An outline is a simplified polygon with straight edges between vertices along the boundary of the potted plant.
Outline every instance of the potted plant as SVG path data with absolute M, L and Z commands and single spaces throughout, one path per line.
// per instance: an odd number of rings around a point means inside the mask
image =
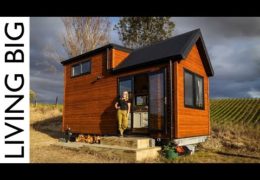
M 175 145 L 170 142 L 169 143 L 169 144 L 164 146 L 163 149 L 165 156 L 167 159 L 174 159 L 178 157 L 178 154 L 176 150 Z

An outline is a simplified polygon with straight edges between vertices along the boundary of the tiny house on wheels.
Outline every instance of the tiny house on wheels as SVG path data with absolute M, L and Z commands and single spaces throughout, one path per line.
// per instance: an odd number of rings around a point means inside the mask
M 129 117 L 127 133 L 133 135 L 146 136 L 158 139 L 165 139 L 172 140 L 181 144 L 186 142 L 191 143 L 202 142 L 210 134 L 209 93 L 209 77 L 214 75 L 213 69 L 202 37 L 201 31 L 198 29 L 137 49 L 131 49 L 114 44 L 109 44 L 81 55 L 61 62 L 64 67 L 64 104 L 63 121 L 62 125 L 63 131 L 70 128 L 73 133 L 78 133 L 102 135 L 114 135 L 118 134 L 118 126 L 116 112 L 114 105 L 117 98 L 125 90 L 129 92 L 129 96 L 131 103 L 131 112 Z

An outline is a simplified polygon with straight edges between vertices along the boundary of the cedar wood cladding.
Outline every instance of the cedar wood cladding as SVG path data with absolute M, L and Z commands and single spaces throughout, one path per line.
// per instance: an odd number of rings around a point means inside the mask
M 121 64 L 125 65 L 124 59 L 129 59 L 130 50 L 116 48 L 109 45 L 95 53 L 91 53 L 86 56 L 80 56 L 76 59 L 63 62 L 64 68 L 64 95 L 63 130 L 70 126 L 73 132 L 95 134 L 117 134 L 117 128 L 116 111 L 114 107 L 115 99 L 117 96 L 117 83 L 118 77 L 120 77 L 147 72 L 157 71 L 164 67 L 167 69 L 167 97 L 169 101 L 169 65 L 168 61 L 163 61 L 145 66 L 136 67 L 131 69 L 126 69 L 113 73 L 107 70 L 107 59 L 110 67 L 116 70 Z M 173 113 L 174 138 L 190 137 L 204 135 L 209 135 L 210 129 L 209 122 L 209 80 L 208 76 L 212 76 L 214 73 L 210 63 L 205 61 L 207 54 L 202 37 L 197 35 L 191 36 L 197 40 L 190 38 L 186 38 L 193 42 L 188 45 L 191 46 L 183 51 L 185 55 L 179 56 L 184 58 L 177 60 L 172 57 L 169 59 L 173 59 L 173 105 L 172 109 Z M 184 72 L 184 68 L 202 76 L 204 80 L 204 99 L 205 109 L 203 110 L 184 107 L 184 83 L 183 78 Z M 87 59 L 91 59 L 91 74 L 80 76 L 75 78 L 71 77 L 71 68 L 74 64 Z M 167 134 L 157 134 L 156 136 L 169 137 L 170 127 L 170 121 L 169 116 L 171 110 L 168 102 L 167 109 Z M 102 79 L 96 80 L 101 74 Z
M 174 83 L 177 88 L 173 94 L 177 102 L 174 104 L 177 108 L 177 112 L 175 112 L 177 130 L 175 135 L 177 138 L 194 136 L 207 135 L 209 134 L 209 92 L 208 90 L 209 78 L 208 78 L 204 68 L 196 45 L 194 45 L 191 50 L 186 59 L 181 61 L 174 66 L 174 73 L 176 77 Z M 204 81 L 204 94 L 205 110 L 198 109 L 188 108 L 184 106 L 184 68 L 198 74 L 203 77 Z
M 117 78 L 120 77 L 147 72 L 159 71 L 161 67 L 168 65 L 165 63 L 159 66 L 154 66 L 126 72 L 115 75 L 109 73 L 106 69 L 106 51 L 105 51 L 89 58 L 92 62 L 92 67 L 91 74 L 80 76 L 75 78 L 71 77 L 71 67 L 76 63 L 66 64 L 64 67 L 65 76 L 64 79 L 65 83 L 64 84 L 64 100 L 63 125 L 63 130 L 69 127 L 75 132 L 80 133 L 103 134 L 115 134 L 117 130 L 116 112 L 114 107 L 115 99 L 117 96 Z M 96 77 L 100 75 L 104 77 L 100 80 L 96 81 Z M 114 58 L 119 59 L 121 58 L 115 56 L 121 53 L 119 52 L 114 53 Z
M 135 74 L 159 70 L 158 66 L 144 68 L 123 73 L 118 76 L 107 73 L 106 68 L 106 52 L 105 52 L 95 55 L 90 58 L 92 62 L 92 73 L 87 75 L 80 76 L 75 78 L 71 77 L 71 67 L 76 63 L 65 65 L 65 101 L 63 117 L 63 131 L 67 126 L 79 133 L 83 133 L 87 132 L 93 134 L 115 134 L 117 128 L 116 113 L 114 107 L 114 101 L 117 94 L 117 78 L 121 76 L 126 76 L 131 74 Z M 175 101 L 173 109 L 174 109 L 176 105 L 177 110 L 174 114 L 176 120 L 174 123 L 175 127 L 175 138 L 208 134 L 209 128 L 208 80 L 204 69 L 196 46 L 194 46 L 186 59 L 178 63 L 176 60 L 173 70 L 174 77 L 174 87 L 173 92 Z M 205 110 L 192 109 L 184 107 L 183 68 L 184 67 L 203 76 L 204 78 L 204 86 Z M 96 81 L 97 75 L 104 75 L 103 79 Z M 160 66 L 168 67 L 166 63 Z

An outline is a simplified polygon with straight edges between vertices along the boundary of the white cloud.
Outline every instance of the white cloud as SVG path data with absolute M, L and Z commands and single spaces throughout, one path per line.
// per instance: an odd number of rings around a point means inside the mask
M 250 89 L 252 90 L 248 91 L 249 96 L 253 98 L 260 98 L 260 91 L 254 90 L 256 89 Z

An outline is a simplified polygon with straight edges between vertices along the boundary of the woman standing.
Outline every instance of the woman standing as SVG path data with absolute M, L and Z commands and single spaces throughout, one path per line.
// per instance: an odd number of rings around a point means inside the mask
M 115 108 L 117 109 L 118 127 L 120 133 L 120 137 L 123 137 L 123 134 L 126 129 L 127 129 L 128 123 L 128 118 L 130 111 L 130 107 L 131 105 L 128 98 L 128 92 L 124 90 L 121 96 L 117 101 L 115 104 Z

